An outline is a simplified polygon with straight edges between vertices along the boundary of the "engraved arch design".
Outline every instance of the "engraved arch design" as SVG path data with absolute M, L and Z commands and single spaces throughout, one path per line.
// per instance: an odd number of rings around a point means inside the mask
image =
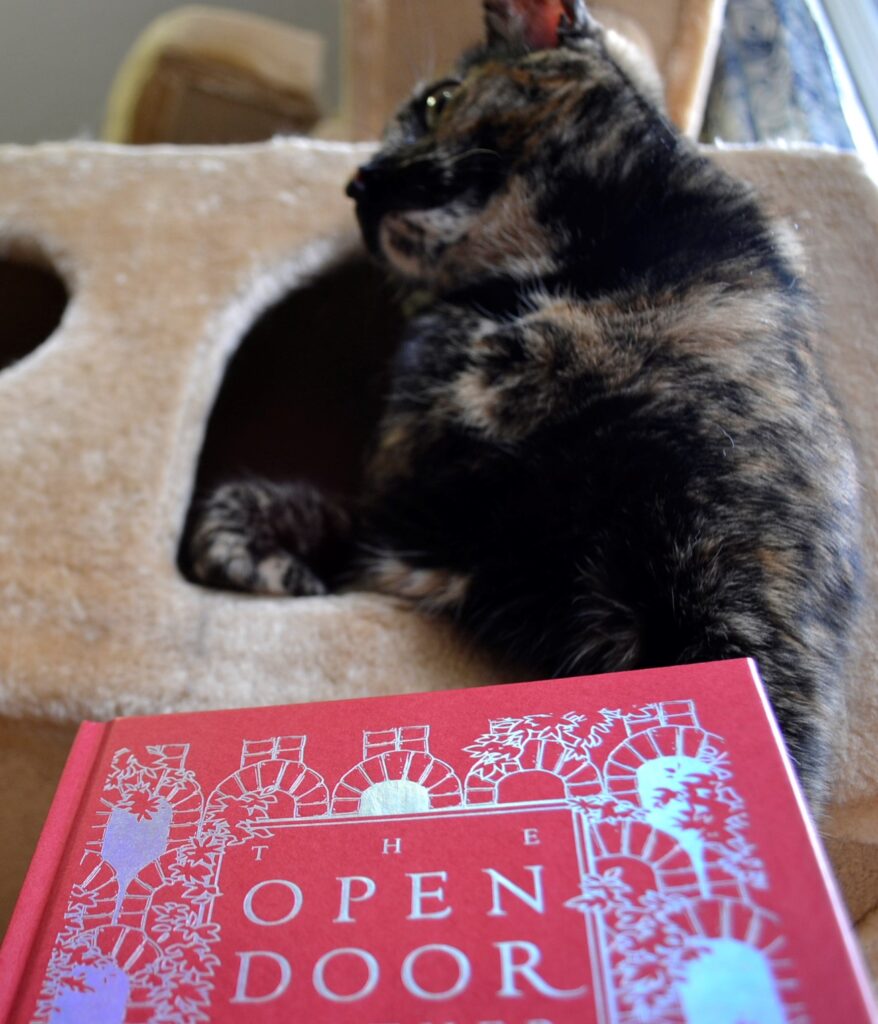
M 529 769 L 521 771 L 512 771 L 496 782 L 494 802 L 499 804 L 528 802 L 538 800 L 565 800 L 568 794 L 564 779 L 555 773 L 540 769 Z
M 152 862 L 140 871 L 129 885 L 123 898 L 117 920 L 118 924 L 134 929 L 142 929 L 146 927 L 148 913 L 152 905 L 155 894 L 161 890 L 170 889 L 178 889 L 183 903 L 182 892 L 188 883 L 173 870 L 177 864 L 177 852 L 169 851 L 160 858 Z
M 688 700 L 672 700 L 644 706 L 636 709 L 625 716 L 626 726 L 630 734 L 638 733 L 657 726 L 671 725 L 699 727 L 694 701 Z
M 740 876 L 733 873 L 723 862 L 723 850 L 707 845 L 702 852 L 704 877 L 707 883 L 707 891 L 711 897 L 724 897 L 737 900 L 747 900 L 750 896 L 746 880 Z
M 283 760 L 303 763 L 307 737 L 303 735 L 283 735 L 255 740 L 244 740 L 242 745 L 241 768 L 264 761 L 275 760 Z
M 205 818 L 220 819 L 224 818 L 224 807 L 231 801 L 239 801 L 245 797 L 273 797 L 258 818 L 297 818 L 319 816 L 327 813 L 329 806 L 329 791 L 322 776 L 299 761 L 272 759 L 248 765 L 229 775 L 213 790 L 207 802 Z
M 189 859 L 180 857 L 179 850 L 170 850 L 146 866 L 135 876 L 126 889 L 116 920 L 118 924 L 149 931 L 152 925 L 150 915 L 158 894 L 163 898 L 157 902 L 172 902 L 194 906 L 198 901 L 209 902 L 217 895 L 216 883 L 221 861 L 221 848 L 216 851 Z
M 806 1024 L 807 1017 L 803 1014 L 799 994 L 799 986 L 794 963 L 787 954 L 786 943 L 779 920 L 772 914 L 753 905 L 736 899 L 710 897 L 691 901 L 681 910 L 669 916 L 682 932 L 696 940 L 733 940 L 759 953 L 776 987 L 776 993 L 784 1007 L 785 1019 L 792 1024 Z
M 543 770 L 555 775 L 564 781 L 569 796 L 580 796 L 593 795 L 602 791 L 602 787 L 598 771 L 589 758 L 582 756 L 581 750 L 573 750 L 568 746 L 554 739 L 536 739 L 525 742 L 518 760 L 521 770 Z
M 706 770 L 722 749 L 722 739 L 695 726 L 664 725 L 656 727 L 637 733 L 617 746 L 610 754 L 604 766 L 604 776 L 608 791 L 616 796 L 639 802 L 637 772 L 644 763 L 663 757 L 686 757 L 704 761 Z
M 128 771 L 135 781 L 142 772 L 144 781 L 139 784 L 139 788 L 147 789 L 150 797 L 156 800 L 163 800 L 170 806 L 172 815 L 167 847 L 172 848 L 184 844 L 197 833 L 204 808 L 204 795 L 193 773 L 184 767 L 188 746 L 175 744 L 148 748 L 148 756 L 140 760 L 133 751 L 125 749 L 117 751 L 113 761 L 113 768 Z M 95 824 L 93 833 L 96 837 L 87 844 L 94 850 L 100 851 L 109 818 L 116 807 L 125 807 L 126 797 L 116 781 L 104 789 L 103 805 L 98 812 L 99 821 Z M 151 773 L 147 782 L 146 773 Z
M 93 851 L 86 850 L 78 866 L 73 879 L 70 901 L 68 907 L 67 920 L 73 918 L 83 930 L 90 930 L 112 923 L 119 895 L 119 882 L 114 868 Z
M 711 939 L 733 939 L 761 953 L 775 978 L 781 996 L 791 1011 L 796 1005 L 798 984 L 793 963 L 787 953 L 787 944 L 779 921 L 774 914 L 741 900 L 717 897 L 693 900 L 682 909 L 671 915 L 671 919 L 683 932 L 696 938 Z
M 98 928 L 83 934 L 101 954 L 130 976 L 140 971 L 161 959 L 163 954 L 158 945 L 139 929 L 120 925 L 111 925 Z
M 785 942 L 777 917 L 768 912 L 742 901 L 718 897 L 693 900 L 685 909 L 671 915 L 672 920 L 685 932 L 691 936 L 712 939 L 732 939 L 746 944 L 772 958 L 780 959 Z
M 529 740 L 523 744 L 521 752 L 514 762 L 502 766 L 502 774 L 497 774 L 490 780 L 485 778 L 481 767 L 473 767 L 467 775 L 465 782 L 466 801 L 470 804 L 478 804 L 507 802 L 502 797 L 503 783 L 508 779 L 531 772 L 541 772 L 550 774 L 563 781 L 565 797 L 572 798 L 594 796 L 603 792 L 603 784 L 598 770 L 592 761 L 558 740 L 549 738 Z
M 410 782 L 423 788 L 427 792 L 430 810 L 459 806 L 462 802 L 462 789 L 460 781 L 453 769 L 446 763 L 427 753 L 405 749 L 389 751 L 366 758 L 348 771 L 339 781 L 333 790 L 331 808 L 331 814 L 354 814 L 359 811 L 362 797 L 371 787 L 387 782 Z
M 156 788 L 155 795 L 166 800 L 172 807 L 172 818 L 169 836 L 169 846 L 173 847 L 184 843 L 197 832 L 201 818 L 204 804 L 204 798 L 199 785 L 193 780 L 174 779 L 170 770 Z
M 648 867 L 659 891 L 693 895 L 700 893 L 700 881 L 691 857 L 674 837 L 644 822 L 628 819 L 594 823 L 588 828 L 595 865 L 598 874 L 613 866 L 624 866 L 625 861 L 637 861 Z

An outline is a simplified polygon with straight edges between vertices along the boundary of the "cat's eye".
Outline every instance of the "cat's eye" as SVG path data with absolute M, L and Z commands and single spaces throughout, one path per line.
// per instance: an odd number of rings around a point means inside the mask
M 450 79 L 443 81 L 432 87 L 423 99 L 422 114 L 425 127 L 429 130 L 433 130 L 438 122 L 441 115 L 447 104 L 459 88 L 460 84 L 457 80 Z

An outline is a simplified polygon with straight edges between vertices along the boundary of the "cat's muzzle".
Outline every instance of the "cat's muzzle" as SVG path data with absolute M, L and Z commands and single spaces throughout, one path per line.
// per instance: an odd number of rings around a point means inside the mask
M 365 197 L 368 187 L 367 183 L 368 175 L 365 167 L 360 167 L 348 184 L 346 188 L 346 195 L 355 200 L 359 200 Z
M 376 189 L 376 173 L 367 163 L 358 168 L 346 187 L 346 195 L 355 200 L 357 217 L 365 244 L 369 252 L 376 256 L 380 254 L 378 239 L 378 231 L 381 219 L 386 210 L 386 204 L 380 201 L 380 189 Z

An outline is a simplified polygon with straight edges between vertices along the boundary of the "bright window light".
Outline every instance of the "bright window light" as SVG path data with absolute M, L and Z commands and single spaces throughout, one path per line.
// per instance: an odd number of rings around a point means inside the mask
M 813 14 L 822 31 L 839 88 L 842 106 L 857 148 L 873 174 L 878 177 L 878 69 L 878 0 L 808 0 Z

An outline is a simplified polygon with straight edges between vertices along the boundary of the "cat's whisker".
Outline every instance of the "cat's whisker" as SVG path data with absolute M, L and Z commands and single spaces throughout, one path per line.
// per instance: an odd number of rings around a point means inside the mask
M 501 154 L 495 150 L 479 147 L 446 157 L 446 163 L 454 165 L 471 159 L 476 156 L 489 156 L 501 160 L 503 159 Z

